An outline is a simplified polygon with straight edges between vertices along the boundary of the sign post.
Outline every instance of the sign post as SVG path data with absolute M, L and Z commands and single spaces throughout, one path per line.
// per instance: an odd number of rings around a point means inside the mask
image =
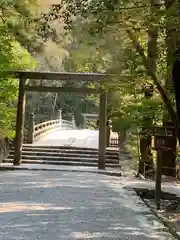
M 155 187 L 155 199 L 157 210 L 160 210 L 161 192 L 162 171 L 162 156 L 163 152 L 169 150 L 165 145 L 165 138 L 170 137 L 172 137 L 173 132 L 173 129 L 169 129 L 162 127 L 158 127 L 154 129 L 155 131 L 155 135 L 154 133 L 155 138 L 154 145 L 154 150 L 158 151 L 157 152 L 156 159 L 157 159 L 156 164 L 156 170 Z

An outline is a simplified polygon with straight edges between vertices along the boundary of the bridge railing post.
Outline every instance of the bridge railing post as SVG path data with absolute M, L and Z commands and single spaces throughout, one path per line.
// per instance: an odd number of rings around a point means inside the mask
M 60 108 L 58 111 L 58 117 L 60 121 L 59 128 L 63 127 L 62 126 L 62 110 Z
M 86 129 L 86 123 L 87 119 L 86 121 L 86 116 L 84 116 L 84 119 L 83 128 Z
M 74 129 L 76 125 L 75 121 L 75 118 L 73 114 L 72 119 L 72 125 Z
M 34 113 L 31 113 L 29 124 L 28 133 L 28 143 L 32 144 L 34 141 L 34 134 L 35 122 L 35 118 Z

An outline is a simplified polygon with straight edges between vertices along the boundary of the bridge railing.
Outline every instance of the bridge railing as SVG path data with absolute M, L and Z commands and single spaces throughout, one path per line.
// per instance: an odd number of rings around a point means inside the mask
M 69 121 L 61 119 L 51 120 L 44 122 L 40 123 L 36 125 L 35 124 L 34 114 L 31 114 L 31 119 L 29 123 L 28 130 L 26 129 L 24 129 L 24 142 L 29 143 L 31 143 L 30 144 L 34 142 L 53 131 L 57 131 L 61 129 L 77 129 L 74 118 L 73 116 L 72 121 Z
M 110 145 L 109 143 L 110 147 L 114 147 L 118 148 L 120 146 L 119 143 L 119 137 L 111 137 L 110 140 Z

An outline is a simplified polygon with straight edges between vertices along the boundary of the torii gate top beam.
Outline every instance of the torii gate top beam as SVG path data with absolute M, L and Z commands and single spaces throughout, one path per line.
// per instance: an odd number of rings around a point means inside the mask
M 17 78 L 36 79 L 57 80 L 72 81 L 77 81 L 81 80 L 86 81 L 102 81 L 107 80 L 111 77 L 114 76 L 109 74 L 93 73 L 82 73 L 64 72 L 57 72 L 33 71 L 11 70 L 10 71 L 6 71 L 3 73 L 12 75 Z
M 95 114 L 91 113 L 82 113 L 81 115 L 84 117 L 99 117 L 99 115 L 94 113 Z

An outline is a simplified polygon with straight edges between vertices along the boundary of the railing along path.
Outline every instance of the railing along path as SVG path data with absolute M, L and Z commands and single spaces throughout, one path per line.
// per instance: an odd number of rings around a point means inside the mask
M 28 143 L 32 143 L 34 142 L 53 131 L 57 131 L 61 129 L 76 129 L 76 127 L 74 119 L 71 120 L 73 121 L 69 121 L 61 119 L 51 120 L 37 124 L 38 125 L 35 125 L 34 116 L 32 113 L 32 118 L 29 124 L 28 129 L 24 129 L 24 142 Z

